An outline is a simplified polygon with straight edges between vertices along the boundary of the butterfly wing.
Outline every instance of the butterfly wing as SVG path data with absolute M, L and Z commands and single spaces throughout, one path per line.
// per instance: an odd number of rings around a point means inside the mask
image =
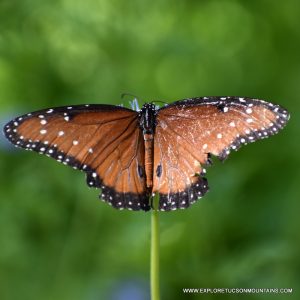
M 158 192 L 160 196 L 159 209 L 164 210 L 174 210 L 178 208 L 185 208 L 194 202 L 208 191 L 207 180 L 203 177 L 205 172 L 203 165 L 210 163 L 210 155 L 218 156 L 222 161 L 228 156 L 231 150 L 237 150 L 241 145 L 265 138 L 278 132 L 285 125 L 289 118 L 288 112 L 279 106 L 262 100 L 236 97 L 204 97 L 178 101 L 159 110 L 157 114 L 157 124 L 154 145 L 154 165 L 153 192 Z
M 144 171 L 144 145 L 141 131 L 138 125 L 138 113 L 127 108 L 109 105 L 81 105 L 70 107 L 61 107 L 38 111 L 17 118 L 8 123 L 4 128 L 5 135 L 16 146 L 35 151 L 53 158 L 60 162 L 86 172 L 88 186 L 103 189 L 100 197 L 114 207 L 121 209 L 125 208 L 135 210 L 150 210 L 146 188 Z

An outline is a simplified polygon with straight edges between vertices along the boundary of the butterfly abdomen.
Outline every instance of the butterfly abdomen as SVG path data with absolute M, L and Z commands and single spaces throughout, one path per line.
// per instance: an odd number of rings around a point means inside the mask
M 146 184 L 148 189 L 152 189 L 153 183 L 153 156 L 154 142 L 154 138 L 153 134 L 144 134 L 145 155 L 145 166 L 146 180 Z

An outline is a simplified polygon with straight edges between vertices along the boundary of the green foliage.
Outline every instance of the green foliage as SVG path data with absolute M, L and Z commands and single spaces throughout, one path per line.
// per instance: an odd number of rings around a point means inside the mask
M 300 46 L 300 6 L 297 0 L 275 1 L 242 1 L 234 0 L 216 1 L 146 1 L 88 0 L 82 1 L 60 0 L 1 0 L 0 5 L 0 97 L 1 119 L 3 123 L 11 117 L 38 109 L 69 104 L 98 103 L 121 104 L 120 94 L 124 92 L 136 94 L 144 101 L 157 100 L 171 101 L 187 97 L 211 95 L 239 95 L 269 99 L 286 107 L 291 113 L 291 120 L 286 129 L 277 136 L 248 146 L 233 154 L 225 164 L 217 163 L 207 171 L 211 191 L 189 210 L 160 214 L 161 226 L 161 285 L 162 299 L 215 299 L 215 294 L 185 295 L 181 289 L 185 287 L 292 287 L 296 296 L 300 280 L 299 156 L 300 70 L 299 50 Z M 97 200 L 98 191 L 87 188 L 82 174 L 41 156 L 9 147 L 2 136 L 0 158 L 0 299 L 58 299 L 148 299 L 149 285 L 150 214 L 118 211 Z M 248 299 L 273 299 L 273 295 L 253 295 L 243 295 Z M 240 299 L 244 296 L 222 295 L 222 299 Z M 286 299 L 288 295 L 276 295 L 276 299 Z

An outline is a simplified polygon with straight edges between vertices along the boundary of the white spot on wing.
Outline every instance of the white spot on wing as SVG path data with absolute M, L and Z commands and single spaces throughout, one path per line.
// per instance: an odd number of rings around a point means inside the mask
M 230 128 L 231 127 L 235 127 L 235 122 L 233 121 L 229 123 Z
M 39 131 L 41 132 L 40 133 L 44 135 L 45 134 L 47 133 L 47 130 L 43 129 Z
M 218 133 L 217 136 L 218 139 L 221 139 L 222 138 L 222 134 L 220 133 Z

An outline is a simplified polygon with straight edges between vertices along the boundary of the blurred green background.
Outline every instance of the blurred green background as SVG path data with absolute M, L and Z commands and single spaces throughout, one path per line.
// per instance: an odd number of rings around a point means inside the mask
M 223 164 L 218 162 L 207 171 L 211 190 L 202 200 L 187 210 L 161 214 L 161 299 L 274 299 L 275 295 L 214 295 L 208 294 L 184 295 L 181 288 L 237 287 L 294 288 L 293 295 L 276 295 L 276 299 L 299 299 L 300 277 L 300 170 L 299 166 L 300 94 L 300 6 L 297 0 L 274 1 L 270 0 L 179 1 L 55 0 L 0 0 L 0 116 L 2 125 L 12 117 L 46 107 L 74 104 L 95 103 L 128 104 L 129 98 L 121 100 L 120 94 L 126 92 L 138 95 L 141 104 L 146 101 L 157 100 L 172 101 L 192 96 L 229 95 L 249 96 L 270 100 L 287 108 L 291 113 L 291 119 L 285 130 L 270 139 L 252 144 L 235 153 Z M 85 299 L 90 300 L 103 299 L 122 300 L 149 299 L 149 284 L 150 213 L 117 211 L 97 199 L 99 191 L 87 188 L 83 174 L 45 157 L 12 148 L 1 134 L 0 183 L 0 299 Z

